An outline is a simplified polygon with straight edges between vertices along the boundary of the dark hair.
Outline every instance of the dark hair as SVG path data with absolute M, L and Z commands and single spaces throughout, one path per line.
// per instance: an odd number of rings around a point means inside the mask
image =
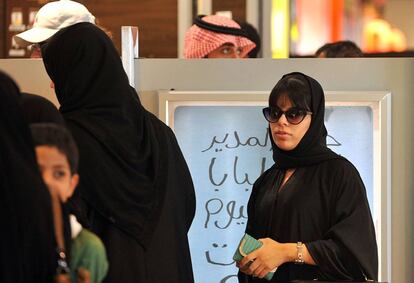
M 285 95 L 290 99 L 292 104 L 296 107 L 305 109 L 309 111 L 313 111 L 310 107 L 311 103 L 311 94 L 310 87 L 309 83 L 305 77 L 299 74 L 294 74 L 285 76 L 281 79 L 278 82 L 272 90 L 269 99 L 269 106 L 276 106 L 279 99 Z
M 248 57 L 251 58 L 257 58 L 261 47 L 261 39 L 259 34 L 255 27 L 247 22 L 241 22 L 243 23 L 238 22 L 242 30 L 244 30 L 246 34 L 248 39 L 255 43 L 256 46 L 248 53 Z
M 359 57 L 363 57 L 363 54 L 361 50 L 354 42 L 350 41 L 340 41 L 332 43 L 328 43 L 324 45 L 317 50 L 314 57 L 318 57 L 323 54 L 325 58 L 339 58 L 352 57 L 356 58 Z
M 64 127 L 57 124 L 51 123 L 38 123 L 30 125 L 33 141 L 35 146 L 48 146 L 57 148 L 59 152 L 65 155 L 68 161 L 72 174 L 77 173 L 78 167 L 78 162 L 79 158 L 78 149 L 74 140 L 70 132 Z

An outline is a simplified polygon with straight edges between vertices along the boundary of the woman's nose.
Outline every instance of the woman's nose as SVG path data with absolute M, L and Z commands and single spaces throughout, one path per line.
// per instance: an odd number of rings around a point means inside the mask
M 287 125 L 288 123 L 287 119 L 286 118 L 285 113 L 283 113 L 280 117 L 278 121 L 276 122 L 279 124 L 283 125 Z

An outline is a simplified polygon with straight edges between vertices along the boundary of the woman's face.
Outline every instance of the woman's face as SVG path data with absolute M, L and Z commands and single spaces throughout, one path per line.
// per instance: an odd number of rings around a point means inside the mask
M 281 149 L 285 151 L 289 151 L 294 149 L 299 143 L 309 128 L 311 121 L 311 115 L 307 115 L 302 122 L 297 125 L 290 124 L 286 118 L 284 113 L 277 122 L 273 122 L 269 123 L 272 136 L 273 140 L 277 146 Z M 282 111 L 286 111 L 294 106 L 287 95 L 282 95 L 277 102 L 277 107 L 279 107 Z

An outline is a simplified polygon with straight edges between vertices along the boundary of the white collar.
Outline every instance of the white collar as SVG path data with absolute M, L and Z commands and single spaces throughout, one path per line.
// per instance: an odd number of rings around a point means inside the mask
M 76 238 L 79 234 L 81 232 L 82 228 L 81 224 L 77 221 L 76 216 L 75 216 L 71 214 L 69 216 L 71 228 L 71 237 L 72 239 Z

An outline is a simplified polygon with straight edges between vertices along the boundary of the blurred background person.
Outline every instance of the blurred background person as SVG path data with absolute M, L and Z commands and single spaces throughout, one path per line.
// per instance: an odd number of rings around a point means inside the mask
M 347 57 L 354 58 L 362 57 L 364 56 L 361 50 L 354 42 L 350 41 L 346 40 L 348 41 L 339 41 L 325 44 L 321 47 L 315 52 L 315 57 L 320 58 L 343 58 Z
M 255 43 L 249 39 L 247 33 L 242 29 L 238 23 L 226 17 L 214 15 L 205 16 L 201 15 L 195 18 L 194 23 L 187 32 L 185 38 L 184 57 L 188 59 L 193 58 L 245 58 L 250 51 L 256 47 Z

